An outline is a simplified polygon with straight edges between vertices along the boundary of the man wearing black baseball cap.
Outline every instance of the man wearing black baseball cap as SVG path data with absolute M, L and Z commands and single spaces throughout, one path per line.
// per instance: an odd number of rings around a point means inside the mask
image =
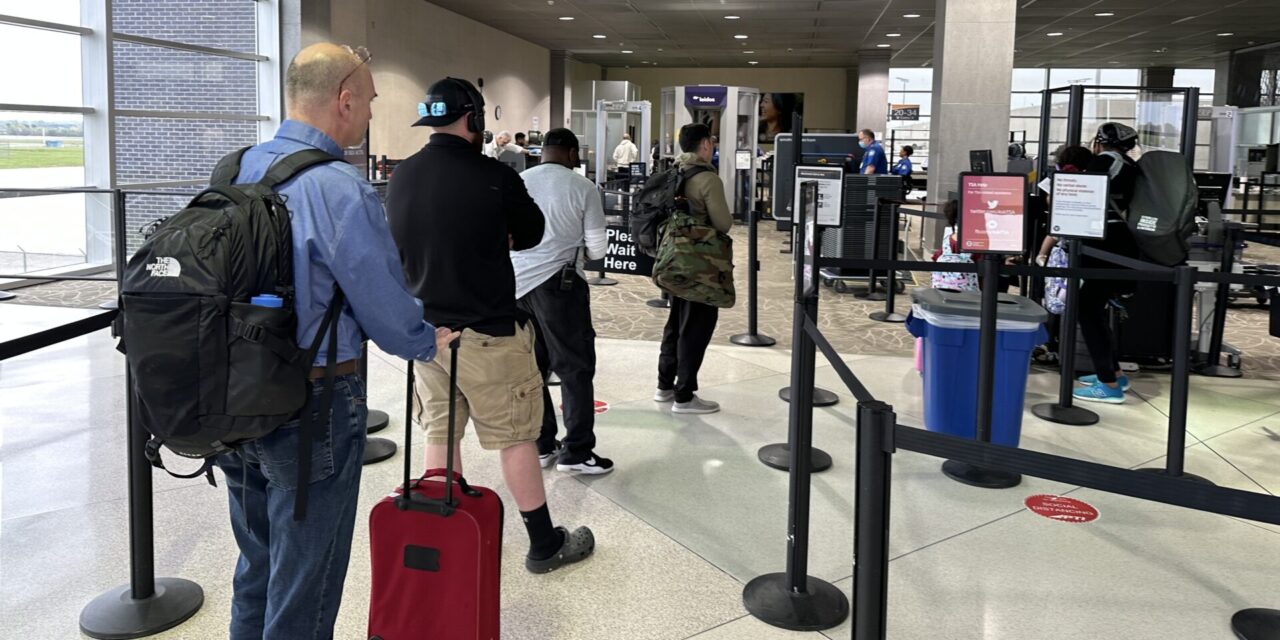
M 549 393 L 544 391 L 543 427 L 538 446 L 540 462 L 545 468 L 555 464 L 560 471 L 594 475 L 612 472 L 613 462 L 595 454 L 593 382 L 596 364 L 589 289 L 583 271 L 584 259 L 603 259 L 608 245 L 602 200 L 593 182 L 573 171 L 580 163 L 579 141 L 573 131 L 558 127 L 545 133 L 542 164 L 520 174 L 531 195 L 546 216 L 546 227 L 541 243 L 534 248 L 510 253 L 516 276 L 517 307 L 533 317 L 537 331 L 536 355 L 543 374 L 553 370 L 560 379 L 566 435 L 559 450 L 556 443 L 557 418 Z
M 585 526 L 573 532 L 551 525 L 536 443 L 542 422 L 543 379 L 534 356 L 534 326 L 516 308 L 514 272 L 508 250 L 525 250 L 540 244 L 544 230 L 544 216 L 515 171 L 481 153 L 484 128 L 484 99 L 466 79 L 446 78 L 432 85 L 418 108 L 420 118 L 414 125 L 435 128 L 426 147 L 399 164 L 388 187 L 387 215 L 411 291 L 423 301 L 425 318 L 449 318 L 440 324 L 463 331 L 458 356 L 457 438 L 470 420 L 482 448 L 500 451 L 503 476 L 525 523 L 532 544 L 525 563 L 530 572 L 543 573 L 586 558 L 594 551 L 594 536 Z M 448 369 L 435 361 L 416 363 L 415 420 L 427 429 L 427 468 L 445 468 L 450 382 Z M 454 468 L 461 470 L 461 454 L 455 447 Z

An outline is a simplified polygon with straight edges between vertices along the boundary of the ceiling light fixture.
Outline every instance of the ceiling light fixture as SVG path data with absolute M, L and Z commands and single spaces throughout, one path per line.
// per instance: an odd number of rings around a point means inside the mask
M 740 16 L 736 15 L 726 15 L 723 19 L 730 20 L 736 20 L 740 19 Z
M 621 53 L 625 54 L 629 54 L 633 53 L 633 50 L 622 50 Z
M 738 34 L 733 36 L 736 39 L 743 40 L 748 39 L 749 36 L 744 34 Z
M 1113 12 L 1098 12 L 1094 14 L 1097 17 L 1110 17 L 1115 15 L 1115 13 Z
M 562 16 L 558 18 L 561 21 L 573 21 L 575 18 L 572 16 Z
M 876 44 L 877 48 L 888 48 L 892 45 L 886 43 L 882 43 L 880 44 Z
M 758 61 L 748 61 L 748 64 L 753 65 L 757 65 L 758 63 Z
M 886 37 L 894 38 L 899 37 L 902 35 L 899 33 L 888 33 L 887 32 Z
M 753 54 L 756 52 L 753 50 L 747 50 L 742 52 L 745 54 Z
M 921 17 L 920 14 L 913 13 L 909 13 L 907 14 L 903 14 L 903 17 L 906 18 L 910 19 L 917 18 Z
M 1225 32 L 1216 34 L 1220 37 L 1226 37 L 1235 35 L 1234 32 Z
M 1063 32 L 1050 32 L 1046 34 L 1049 37 L 1058 37 L 1063 35 Z
M 592 36 L 595 39 L 605 39 L 608 37 L 604 34 L 596 34 Z

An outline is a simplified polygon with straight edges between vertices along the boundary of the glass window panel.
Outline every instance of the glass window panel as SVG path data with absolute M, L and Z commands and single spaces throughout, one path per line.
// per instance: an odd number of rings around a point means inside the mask
M 171 111 L 195 111 L 199 112 L 254 115 L 258 112 L 256 73 L 256 62 L 123 42 L 115 42 L 116 108 Z
M 1273 112 L 1257 112 L 1241 114 L 1242 118 L 1239 144 L 1268 144 L 1271 139 L 1272 120 Z
M 111 0 L 112 4 L 113 29 L 120 33 L 249 53 L 257 53 L 256 1 L 251 0 Z
M 1100 69 L 1061 68 L 1061 69 L 1051 69 L 1049 72 L 1049 84 L 1051 88 L 1067 86 L 1073 84 L 1079 84 L 1094 85 L 1099 84 Z
M 1011 95 L 1011 114 L 1014 116 L 1022 116 L 1039 115 L 1040 111 L 1042 95 L 1038 93 L 1015 93 Z
M 252 121 L 222 121 L 158 118 L 116 117 L 116 155 L 118 180 L 120 184 L 130 184 L 192 180 L 207 180 L 217 161 L 226 154 L 240 147 L 251 145 L 257 142 L 258 124 Z
M 1203 95 L 1213 93 L 1215 80 L 1215 69 L 1175 69 L 1174 78 L 1174 87 L 1198 87 Z
M 1012 79 L 1012 91 L 1039 91 L 1048 88 L 1046 85 L 1046 70 L 1037 68 L 1030 68 L 1026 69 L 1014 69 Z
M 930 92 L 932 88 L 933 70 L 929 68 L 890 68 L 889 73 L 889 84 L 890 94 L 902 91 L 905 83 L 905 91 Z
M 2 77 L 0 81 L 0 103 L 29 104 L 55 106 L 81 106 L 81 36 L 9 25 L 0 25 L 0 59 L 4 60 Z M 23 63 L 23 61 L 38 60 L 38 64 Z
M 82 115 L 72 114 L 0 112 L 0 187 L 50 188 L 84 186 L 84 144 Z
M 86 197 L 82 194 L 69 194 L 14 197 L 10 194 L 0 193 L 0 229 L 5 230 L 0 236 L 0 273 L 24 274 L 85 264 L 87 243 L 86 222 Z
M 160 195 L 155 193 L 141 194 L 125 193 L 126 230 L 128 234 L 126 241 L 128 252 L 131 256 L 144 241 L 143 233 L 150 225 L 161 218 L 169 216 L 185 208 L 193 196 L 202 189 L 204 185 L 158 189 L 148 189 L 147 192 L 173 192 L 174 196 Z
M 80 0 L 0 0 L 0 14 L 30 19 L 69 25 L 81 25 L 81 11 Z
M 1099 84 L 1115 86 L 1141 86 L 1141 71 L 1137 69 L 1100 69 L 1100 80 Z

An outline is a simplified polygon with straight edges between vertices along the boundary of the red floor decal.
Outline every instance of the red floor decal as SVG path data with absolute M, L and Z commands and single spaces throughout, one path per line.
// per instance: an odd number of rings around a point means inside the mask
M 608 402 L 598 401 L 594 401 L 594 413 L 598 415 L 606 413 L 610 408 Z M 562 414 L 565 408 L 561 404 L 559 408 Z
M 1089 523 L 1099 518 L 1099 511 L 1094 507 L 1082 501 L 1071 498 L 1053 495 L 1041 494 L 1028 497 L 1024 503 L 1027 508 L 1037 514 L 1056 521 L 1072 523 Z

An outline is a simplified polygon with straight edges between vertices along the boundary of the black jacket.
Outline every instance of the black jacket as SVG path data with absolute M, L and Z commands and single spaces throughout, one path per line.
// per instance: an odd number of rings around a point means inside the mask
M 541 243 L 545 222 L 542 212 L 529 195 L 522 179 L 514 170 L 486 156 L 464 139 L 448 134 L 435 133 L 424 148 L 398 165 L 388 185 L 387 214 L 390 230 L 398 246 L 410 291 L 423 302 L 425 319 L 438 327 L 467 328 L 492 336 L 514 336 L 516 318 L 515 278 L 508 251 L 528 249 Z

